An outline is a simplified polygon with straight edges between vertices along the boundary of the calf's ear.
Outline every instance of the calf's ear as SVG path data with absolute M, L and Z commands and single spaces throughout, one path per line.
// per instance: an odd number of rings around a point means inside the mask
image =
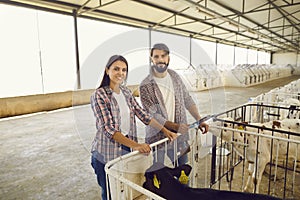
M 185 173 L 188 177 L 190 173 L 192 169 L 192 167 L 190 165 L 186 164 L 182 165 L 182 171 L 183 169 Z

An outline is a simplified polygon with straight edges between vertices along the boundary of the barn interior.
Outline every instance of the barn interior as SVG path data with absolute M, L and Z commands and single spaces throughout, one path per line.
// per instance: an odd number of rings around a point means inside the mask
M 85 41 L 80 41 L 80 30 L 77 26 L 78 19 L 111 23 L 132 28 L 132 32 L 107 40 L 113 48 L 119 47 L 118 52 L 130 52 L 140 46 L 146 51 L 158 40 L 165 40 L 173 50 L 173 57 L 183 57 L 185 68 L 174 68 L 183 78 L 198 106 L 200 112 L 203 116 L 220 113 L 250 102 L 262 103 L 263 99 L 258 97 L 275 89 L 281 88 L 300 79 L 300 37 L 299 33 L 300 1 L 294 0 L 259 0 L 251 1 L 239 0 L 232 1 L 216 0 L 164 0 L 160 1 L 148 0 L 78 0 L 41 1 L 13 0 L 0 2 L 1 6 L 26 9 L 68 16 L 72 25 L 71 36 L 74 40 L 71 49 L 74 55 L 72 63 L 74 80 L 73 89 L 50 92 L 44 91 L 33 94 L 0 96 L 0 133 L 1 150 L 0 197 L 4 199 L 101 199 L 100 190 L 90 163 L 90 147 L 96 131 L 94 117 L 89 103 L 91 94 L 96 86 L 94 59 L 99 56 L 99 51 L 103 57 L 112 52 L 102 53 L 109 44 L 96 44 L 100 47 L 85 57 L 88 61 L 84 60 L 81 50 Z M 278 193 L 278 196 L 285 199 L 300 199 L 300 176 L 298 172 L 293 181 L 295 192 Z M 218 45 L 227 45 L 233 47 L 232 63 L 222 63 L 221 56 L 222 52 L 217 50 Z M 238 49 L 243 49 L 247 52 L 263 52 L 263 59 L 257 53 L 246 57 L 243 61 L 255 57 L 255 61 L 250 63 L 238 63 L 239 53 Z M 208 56 L 203 48 L 198 45 L 197 40 L 211 42 L 216 47 L 213 59 Z M 15 33 L 6 28 L 1 41 L 6 40 L 10 43 L 17 41 L 16 37 L 20 32 Z M 138 79 L 132 78 L 128 86 L 138 98 Z M 4 60 L 9 58 L 11 51 L 0 48 Z M 297 84 L 291 93 L 299 98 L 299 84 Z M 143 140 L 144 126 L 138 122 L 138 129 Z M 139 34 L 140 29 L 144 32 L 134 41 L 131 35 Z M 124 42 L 124 47 L 117 46 L 112 40 Z M 177 37 L 183 37 L 182 42 L 176 43 Z M 59 72 L 54 72 L 63 76 L 69 75 Z M 9 27 L 5 22 L 2 27 Z M 3 77 L 8 75 L 1 72 Z M 23 53 L 18 51 L 16 55 Z M 288 91 L 284 95 L 289 96 Z M 275 103 L 268 99 L 269 103 Z M 89 82 L 90 76 L 93 81 Z M 142 43 L 139 38 L 143 38 Z

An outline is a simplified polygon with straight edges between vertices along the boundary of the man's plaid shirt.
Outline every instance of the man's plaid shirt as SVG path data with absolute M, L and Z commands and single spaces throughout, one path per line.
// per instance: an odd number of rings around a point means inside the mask
M 163 124 L 167 121 L 168 115 L 164 103 L 162 94 L 157 84 L 153 78 L 152 72 L 142 82 L 140 85 L 140 96 L 143 107 L 156 119 L 157 119 L 159 123 Z M 190 106 L 195 105 L 195 103 L 188 91 L 179 75 L 174 71 L 168 68 L 168 73 L 170 74 L 173 84 L 175 99 L 175 118 L 174 123 L 180 123 L 187 124 L 186 109 L 190 108 Z M 149 126 L 146 126 L 146 142 L 150 144 L 166 137 L 164 134 Z M 186 141 L 188 137 L 188 134 L 180 136 L 186 137 L 184 140 Z

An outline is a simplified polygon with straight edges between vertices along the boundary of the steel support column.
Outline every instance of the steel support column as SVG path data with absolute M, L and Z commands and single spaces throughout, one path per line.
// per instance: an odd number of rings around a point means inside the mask
M 76 63 L 76 67 L 77 83 L 77 89 L 81 89 L 81 85 L 80 72 L 80 67 L 79 52 L 78 35 L 77 18 L 77 12 L 74 8 L 73 12 L 74 24 L 75 41 L 75 47 Z

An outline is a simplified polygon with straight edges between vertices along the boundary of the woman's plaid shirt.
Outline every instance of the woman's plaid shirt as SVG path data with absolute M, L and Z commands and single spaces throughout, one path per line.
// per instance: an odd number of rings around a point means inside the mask
M 91 95 L 91 106 L 95 116 L 96 120 L 96 126 L 97 130 L 96 135 L 92 144 L 92 152 L 96 151 L 103 156 L 105 162 L 109 161 L 120 156 L 122 152 L 121 144 L 117 142 L 112 138 L 115 132 L 121 132 L 120 127 L 121 120 L 120 111 L 118 104 L 116 100 L 112 95 L 113 91 L 108 86 L 106 87 L 99 88 Z M 131 140 L 137 141 L 137 136 L 135 116 L 137 116 L 143 123 L 148 125 L 150 123 L 151 117 L 137 102 L 128 88 L 123 86 L 119 86 L 124 95 L 130 110 L 130 130 L 128 136 Z

